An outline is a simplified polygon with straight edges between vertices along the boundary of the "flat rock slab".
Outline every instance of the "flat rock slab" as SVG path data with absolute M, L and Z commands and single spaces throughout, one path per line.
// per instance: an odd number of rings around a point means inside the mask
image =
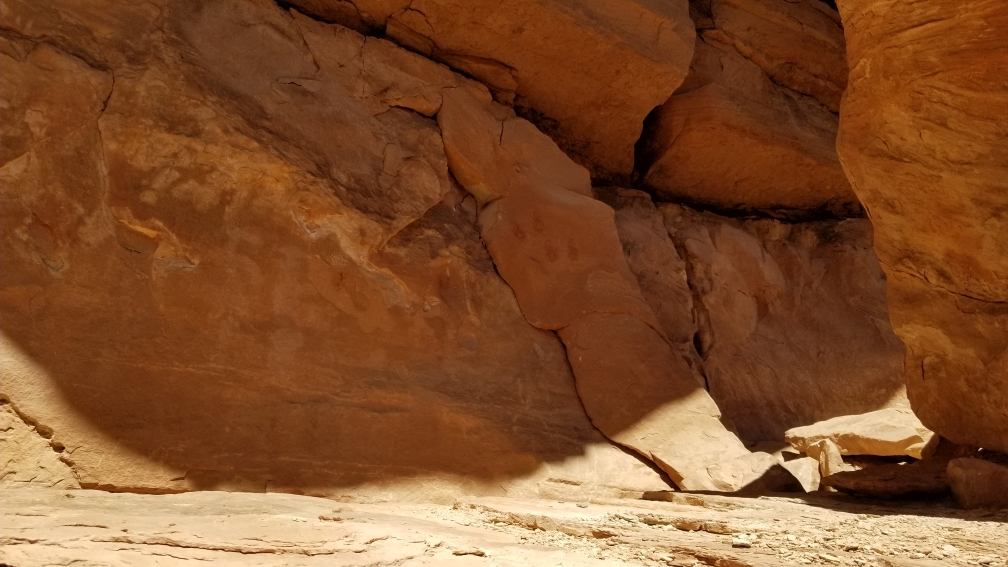
M 933 434 L 923 426 L 913 413 L 907 409 L 888 408 L 863 414 L 837 417 L 806 426 L 792 428 L 785 433 L 785 440 L 800 451 L 807 452 L 811 446 L 822 440 L 828 440 L 835 444 L 842 455 L 909 456 L 920 459 L 921 451 Z

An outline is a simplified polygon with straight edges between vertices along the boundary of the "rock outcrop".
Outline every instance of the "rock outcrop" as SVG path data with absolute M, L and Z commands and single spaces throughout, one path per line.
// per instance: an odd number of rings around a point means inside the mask
M 753 464 L 761 458 L 748 452 L 740 440 L 722 425 L 717 406 L 697 380 L 686 360 L 670 348 L 624 257 L 612 207 L 593 199 L 588 172 L 567 158 L 548 137 L 476 88 L 446 89 L 439 120 L 450 166 L 455 176 L 481 205 L 477 225 L 500 274 L 513 290 L 527 320 L 539 328 L 557 331 L 565 344 L 581 400 L 593 423 L 609 438 L 635 450 L 659 465 L 682 489 L 737 490 L 757 480 L 767 470 Z
M 884 0 L 840 0 L 850 67 L 850 83 L 842 105 L 838 147 L 842 163 L 875 228 L 875 248 L 888 276 L 890 308 L 894 329 L 907 345 L 906 377 L 910 402 L 925 426 L 958 443 L 1008 452 L 1008 222 L 1003 211 L 1008 210 L 1008 106 L 1008 14 L 996 0 L 899 2 Z
M 866 220 L 823 221 L 802 223 L 732 219 L 671 204 L 654 205 L 644 192 L 623 190 L 596 190 L 600 197 L 616 209 L 615 219 L 626 258 L 666 338 L 694 367 L 701 382 L 746 443 L 782 439 L 785 430 L 834 417 L 907 404 L 902 385 L 903 349 L 888 323 L 883 275 L 871 247 L 870 225 Z
M 860 206 L 841 168 L 834 145 L 837 129 L 836 111 L 846 78 L 843 37 L 836 14 L 820 0 L 716 0 L 692 3 L 699 33 L 690 72 L 680 89 L 651 116 L 638 149 L 636 165 L 645 184 L 665 197 L 723 210 L 762 211 L 785 217 L 804 217 L 821 214 L 844 217 L 860 215 Z
M 695 34 L 686 0 L 653 1 L 635 0 L 610 0 L 600 3 L 584 3 L 565 0 L 478 0 L 461 3 L 444 0 L 295 0 L 290 3 L 349 26 L 379 29 L 387 38 L 489 85 L 497 100 L 525 109 L 565 150 L 601 177 L 628 178 L 633 166 L 633 148 L 647 114 L 671 95 L 685 78 L 693 51 Z
M 26 416 L 49 427 L 84 486 L 160 492 L 197 489 L 296 490 L 325 494 L 399 480 L 430 496 L 441 490 L 526 494 L 611 493 L 668 487 L 654 470 L 604 439 L 584 415 L 561 341 L 527 323 L 509 287 L 498 277 L 473 225 L 476 213 L 450 176 L 439 127 L 432 117 L 442 106 L 442 91 L 470 81 L 394 44 L 282 10 L 270 2 L 221 0 L 209 2 L 126 3 L 106 12 L 87 4 L 4 2 L 3 64 L 2 259 L 0 306 L 3 322 L 2 394 Z

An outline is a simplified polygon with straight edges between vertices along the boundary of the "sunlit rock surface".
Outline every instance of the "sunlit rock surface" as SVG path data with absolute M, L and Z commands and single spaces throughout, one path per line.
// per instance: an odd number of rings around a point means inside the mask
M 889 279 L 890 310 L 895 331 L 907 345 L 906 379 L 914 410 L 926 426 L 956 442 L 1008 452 L 1008 170 L 1008 83 L 1008 14 L 997 0 L 898 2 L 883 0 L 840 0 L 839 4 L 848 45 L 850 84 L 842 106 L 838 150 L 846 171 L 875 228 L 875 248 Z

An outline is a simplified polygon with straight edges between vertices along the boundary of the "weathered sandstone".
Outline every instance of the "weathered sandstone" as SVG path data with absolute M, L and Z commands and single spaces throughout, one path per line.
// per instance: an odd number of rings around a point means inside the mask
M 979 508 L 1008 508 L 1008 466 L 975 458 L 961 458 L 952 460 L 948 463 L 947 474 L 948 480 L 953 496 L 958 504 L 966 509 Z
M 394 44 L 284 11 L 271 2 L 222 1 L 124 4 L 106 12 L 81 3 L 4 2 L 3 73 L 2 249 L 0 296 L 3 324 L 2 393 L 30 420 L 48 429 L 83 486 L 152 491 L 204 489 L 297 490 L 329 495 L 353 487 L 359 493 L 400 482 L 432 498 L 442 490 L 518 494 L 615 494 L 667 487 L 654 470 L 607 442 L 591 425 L 578 399 L 563 346 L 555 336 L 529 325 L 473 230 L 476 215 L 452 180 L 435 115 L 442 106 L 442 91 L 469 81 Z
M 839 26 L 825 14 L 830 9 L 817 0 L 793 3 L 776 0 L 718 0 L 710 3 L 711 17 L 706 23 L 702 11 L 693 10 L 700 30 L 690 72 L 682 86 L 651 117 L 638 149 L 637 167 L 647 185 L 665 197 L 723 210 L 766 211 L 778 216 L 801 217 L 814 213 L 845 217 L 860 215 L 860 206 L 842 170 L 834 146 L 837 129 L 836 104 L 846 73 Z M 825 102 L 803 94 L 815 90 Z M 816 84 L 833 93 L 828 96 Z
M 914 414 L 906 408 L 889 408 L 858 415 L 840 416 L 809 425 L 791 429 L 784 433 L 784 439 L 797 449 L 803 451 L 822 440 L 829 440 L 837 446 L 843 455 L 899 456 L 904 455 L 918 459 L 922 458 L 922 451 L 934 434 L 923 426 Z
M 563 148 L 601 176 L 629 176 L 633 165 L 633 147 L 641 132 L 643 120 L 654 107 L 663 103 L 682 82 L 689 67 L 695 35 L 686 0 L 610 0 L 586 3 L 567 0 L 480 0 L 461 3 L 442 0 L 296 0 L 291 3 L 345 24 L 379 28 L 387 38 L 489 85 L 498 101 L 528 109 Z
M 867 412 L 881 407 L 907 405 L 901 382 L 903 349 L 888 323 L 883 276 L 871 247 L 870 225 L 862 219 L 792 223 L 769 220 L 736 220 L 664 203 L 660 207 L 670 238 L 686 262 L 693 301 L 678 308 L 687 312 L 691 307 L 698 322 L 694 344 L 702 360 L 708 389 L 727 419 L 731 421 L 747 443 L 781 439 L 787 429 L 843 415 Z M 656 301 L 680 301 L 674 295 Z
M 709 0 L 710 20 L 699 24 L 706 36 L 731 45 L 742 55 L 757 65 L 774 82 L 796 92 L 813 97 L 835 114 L 839 111 L 841 96 L 847 84 L 847 66 L 843 31 L 838 13 L 821 0 Z
M 839 0 L 850 66 L 850 82 L 842 106 L 838 148 L 843 165 L 876 230 L 875 247 L 889 280 L 890 310 L 895 330 L 907 345 L 906 377 L 910 401 L 923 424 L 954 442 L 1008 452 L 1008 222 L 1003 211 L 1008 210 L 1008 95 L 1008 14 L 997 0 L 897 2 L 886 0 Z
M 0 404 L 0 487 L 20 487 L 30 485 L 34 487 L 69 488 L 79 488 L 79 484 L 70 467 L 60 459 L 60 454 L 66 449 L 58 444 L 52 445 L 44 436 L 51 436 L 52 432 L 28 423 L 6 401 Z

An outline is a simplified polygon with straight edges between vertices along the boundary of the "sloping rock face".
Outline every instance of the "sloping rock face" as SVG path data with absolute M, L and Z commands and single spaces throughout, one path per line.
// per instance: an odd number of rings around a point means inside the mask
M 220 0 L 208 2 L 124 3 L 98 10 L 93 3 L 3 2 L 3 56 L 2 249 L 0 305 L 3 321 L 2 395 L 34 422 L 47 427 L 83 486 L 162 492 L 206 488 L 339 492 L 342 488 L 415 481 L 431 497 L 443 485 L 470 491 L 521 494 L 610 493 L 668 487 L 651 468 L 606 441 L 592 426 L 580 405 L 562 343 L 552 334 L 529 326 L 508 286 L 498 276 L 473 227 L 476 212 L 451 179 L 435 114 L 442 106 L 442 90 L 469 82 L 444 67 L 383 41 L 281 10 L 270 2 Z
M 895 330 L 907 346 L 906 376 L 910 401 L 923 424 L 957 443 L 1008 451 L 1008 217 L 1008 120 L 1008 84 L 1008 17 L 1001 3 L 991 0 L 956 2 L 937 0 L 910 3 L 875 0 L 841 0 L 839 4 L 845 27 L 851 73 L 849 86 L 842 108 L 838 149 L 845 168 L 874 225 L 875 246 L 889 280 L 890 309 Z
M 723 210 L 768 212 L 781 217 L 805 217 L 812 213 L 843 217 L 860 215 L 860 207 L 839 163 L 835 148 L 839 96 L 846 82 L 843 35 L 836 13 L 819 0 L 715 0 L 692 3 L 699 34 L 689 75 L 680 89 L 651 116 L 638 149 L 638 171 L 646 185 L 665 197 Z
M 736 220 L 667 203 L 655 207 L 646 193 L 620 189 L 601 196 L 614 206 L 621 240 L 630 265 L 667 338 L 693 363 L 718 406 L 746 443 L 782 439 L 786 429 L 838 416 L 867 412 L 886 406 L 907 406 L 902 381 L 903 347 L 892 331 L 887 312 L 884 277 L 871 246 L 870 223 L 861 219 L 792 223 L 770 220 Z
M 379 28 L 387 38 L 449 66 L 490 86 L 499 101 L 525 108 L 568 153 L 602 177 L 628 177 L 633 167 L 633 147 L 640 135 L 643 121 L 653 108 L 663 103 L 683 81 L 692 55 L 695 35 L 686 0 L 609 0 L 589 3 L 566 0 L 480 0 L 459 3 L 446 0 L 293 0 L 292 4 L 348 25 Z
M 612 208 L 593 198 L 588 172 L 564 156 L 549 138 L 477 89 L 446 89 L 438 121 L 442 129 L 449 164 L 457 179 L 481 204 L 478 220 L 481 235 L 502 277 L 510 284 L 528 321 L 539 328 L 557 330 L 566 347 L 580 398 L 593 423 L 609 438 L 636 451 L 658 464 L 681 489 L 738 490 L 766 473 L 747 460 L 755 457 L 719 420 L 719 410 L 684 358 L 671 349 L 624 256 Z

